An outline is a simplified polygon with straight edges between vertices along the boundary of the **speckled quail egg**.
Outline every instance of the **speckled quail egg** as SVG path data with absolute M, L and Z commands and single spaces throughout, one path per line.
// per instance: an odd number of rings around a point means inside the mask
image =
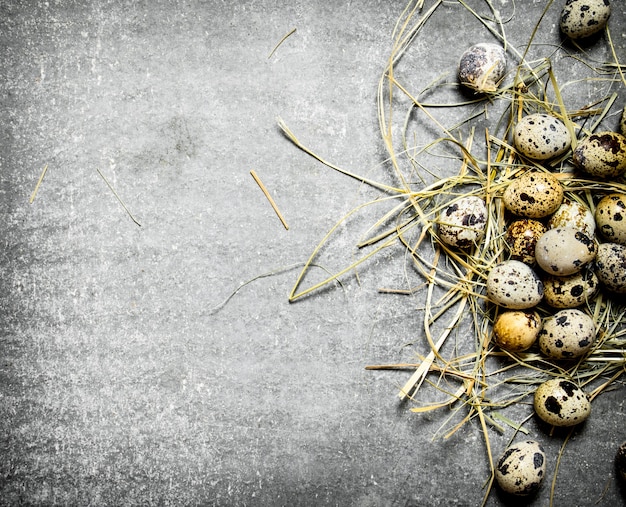
M 574 227 L 590 237 L 594 237 L 596 228 L 596 222 L 593 214 L 588 207 L 576 201 L 564 198 L 562 203 L 548 221 L 547 225 L 549 229 L 561 227 Z
M 573 39 L 585 38 L 602 30 L 607 23 L 611 12 L 609 0 L 567 0 L 560 16 L 560 28 L 563 34 Z
M 544 301 L 553 308 L 575 308 L 583 304 L 592 300 L 597 294 L 599 287 L 599 281 L 597 276 L 592 269 L 586 268 L 579 272 L 568 276 L 546 276 L 541 278 L 544 286 Z
M 542 383 L 535 392 L 534 397 L 534 410 L 538 417 L 550 425 L 564 427 L 577 425 L 587 419 L 591 411 L 591 405 L 588 397 L 583 390 L 570 380 L 559 378 L 553 378 Z
M 626 172 L 626 137 L 616 132 L 606 131 L 591 135 L 579 142 L 573 152 L 572 160 L 577 167 L 592 176 L 600 178 L 614 178 L 619 176 Z
M 514 214 L 522 217 L 531 218 L 540 218 L 545 217 L 555 212 L 561 204 L 563 199 L 563 190 L 562 186 L 556 177 L 550 173 L 531 170 L 526 172 L 516 179 L 509 183 L 503 195 L 503 201 L 505 208 Z
M 512 222 L 507 228 L 505 239 L 511 259 L 520 261 L 530 265 L 535 265 L 535 249 L 537 241 L 546 231 L 546 227 L 539 221 L 531 219 L 520 219 Z
M 618 449 L 615 459 L 615 463 L 617 472 L 619 477 L 622 481 L 626 481 L 626 442 L 623 442 Z
M 598 202 L 595 212 L 595 219 L 600 233 L 607 241 L 622 244 L 626 244 L 626 194 L 620 193 L 612 193 L 604 197 Z
M 543 296 L 543 286 L 541 281 L 531 267 L 519 261 L 513 260 L 507 260 L 495 265 L 489 272 L 486 284 L 488 298 L 494 303 L 505 308 L 512 309 L 527 309 L 536 306 L 541 300 Z
M 595 262 L 595 271 L 601 283 L 610 291 L 621 294 L 626 293 L 626 246 L 614 243 L 603 243 L 598 246 L 598 251 Z
M 622 109 L 622 113 L 620 121 L 619 131 L 621 135 L 626 137 L 626 106 Z
M 504 49 L 499 45 L 491 43 L 479 43 L 466 50 L 461 57 L 458 71 L 458 75 L 460 83 L 480 93 L 495 91 L 503 78 L 506 71 L 506 55 Z
M 538 264 L 546 273 L 559 276 L 564 276 L 579 272 L 596 257 L 597 249 L 597 244 L 595 240 L 573 227 L 564 227 L 547 230 L 539 239 L 536 246 L 535 255 Z
M 527 350 L 534 344 L 541 329 L 542 321 L 538 313 L 534 311 L 514 310 L 501 312 L 494 322 L 493 329 L 496 344 L 501 348 L 510 352 L 519 352 Z
M 596 331 L 593 319 L 585 313 L 577 309 L 564 309 L 551 316 L 547 317 L 543 320 L 542 327 L 538 339 L 539 348 L 544 355 L 550 358 L 559 360 L 579 358 L 590 350 L 595 340 Z
M 498 485 L 504 492 L 515 495 L 526 496 L 536 493 L 542 484 L 546 469 L 546 455 L 541 445 L 535 441 L 530 440 L 516 443 L 506 449 L 498 460 L 495 472 L 495 477 Z
M 550 115 L 541 113 L 536 113 L 525 116 L 521 119 L 516 126 L 514 132 L 514 144 L 518 151 L 523 155 L 531 159 L 538 160 L 547 160 L 562 154 L 568 150 L 571 144 L 571 136 L 564 123 L 558 119 Z
M 488 212 L 484 201 L 478 197 L 474 196 L 466 196 L 448 205 L 442 212 L 439 217 L 438 229 L 440 239 L 447 244 L 453 246 L 461 248 L 468 248 L 476 244 L 482 239 L 487 221 Z

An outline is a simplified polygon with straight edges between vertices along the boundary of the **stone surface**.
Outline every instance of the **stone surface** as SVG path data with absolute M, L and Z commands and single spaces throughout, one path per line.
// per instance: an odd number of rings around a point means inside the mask
M 71 505 L 480 505 L 489 471 L 479 422 L 473 420 L 449 440 L 433 439 L 449 413 L 415 414 L 395 396 L 410 372 L 364 371 L 367 364 L 410 362 L 428 349 L 421 332 L 423 293 L 405 297 L 378 294 L 379 286 L 404 287 L 405 258 L 401 248 L 390 249 L 342 282 L 291 305 L 287 300 L 299 269 L 329 228 L 353 207 L 379 194 L 325 167 L 293 146 L 277 129 L 280 115 L 301 140 L 329 161 L 354 171 L 392 180 L 379 165 L 386 157 L 376 118 L 376 88 L 391 47 L 391 34 L 405 2 L 154 0 L 57 1 L 15 0 L 0 2 L 0 312 L 0 505 Z M 624 388 L 602 395 L 594 404 L 594 415 L 570 441 L 561 465 L 556 505 L 614 505 L 624 499 L 615 479 L 612 458 L 623 439 Z M 416 38 L 397 75 L 416 92 L 447 71 L 453 80 L 457 58 L 471 44 L 490 38 L 482 24 L 449 1 L 434 14 L 427 35 Z M 332 243 L 331 269 L 343 268 L 355 252 L 354 245 L 372 222 L 367 216 L 351 219 Z M 504 26 L 512 44 L 522 52 L 544 5 L 518 3 L 515 20 Z M 624 58 L 625 4 L 615 1 L 610 24 L 617 54 Z M 528 425 L 547 448 L 549 481 L 563 436 L 549 437 L 531 420 Z M 253 168 L 264 182 L 291 226 L 285 231 L 249 173 Z M 538 37 L 542 42 L 558 43 L 558 5 L 553 5 Z M 588 69 L 572 60 L 553 62 L 573 80 Z M 508 445 L 511 434 L 490 433 L 495 457 Z M 592 99 L 576 95 L 574 86 L 564 89 L 564 98 L 578 108 Z M 454 111 L 443 109 L 435 113 L 447 125 L 455 124 Z M 514 11 L 512 2 L 497 2 L 504 20 Z M 32 205 L 29 200 L 45 165 L 48 169 Z M 502 505 L 507 501 L 494 492 L 487 505 Z M 549 487 L 532 502 L 546 506 Z M 253 278 L 216 312 L 214 307 Z M 282 36 L 295 31 L 268 57 Z M 489 12 L 482 2 L 472 2 L 484 15 Z M 590 51 L 600 61 L 611 54 Z

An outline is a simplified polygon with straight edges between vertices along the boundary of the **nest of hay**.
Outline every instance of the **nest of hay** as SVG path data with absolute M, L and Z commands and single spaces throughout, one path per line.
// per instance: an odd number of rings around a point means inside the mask
M 608 24 L 598 44 L 604 44 L 606 61 L 596 61 L 591 53 L 574 43 L 538 44 L 534 42 L 553 3 L 548 1 L 524 46 L 516 47 L 507 38 L 507 28 L 514 25 L 514 15 L 505 20 L 489 1 L 484 3 L 485 12 L 479 12 L 462 0 L 450 4 L 437 0 L 427 7 L 423 1 L 411 2 L 398 19 L 393 35 L 393 46 L 378 85 L 378 119 L 382 141 L 386 149 L 389 179 L 383 181 L 346 170 L 329 162 L 302 143 L 283 121 L 278 122 L 286 136 L 297 146 L 327 166 L 377 190 L 376 198 L 361 204 L 339 220 L 315 248 L 298 277 L 289 299 L 296 301 L 358 270 L 359 266 L 391 246 L 403 246 L 413 274 L 405 286 L 380 291 L 398 295 L 418 293 L 423 300 L 423 332 L 429 352 L 411 362 L 367 366 L 371 369 L 394 369 L 410 373 L 397 395 L 410 401 L 414 413 L 448 409 L 439 436 L 448 438 L 471 419 L 480 421 L 492 473 L 495 467 L 489 440 L 490 431 L 514 428 L 514 433 L 527 432 L 523 423 L 533 415 L 529 407 L 526 420 L 512 420 L 506 411 L 510 406 L 526 404 L 539 384 L 553 377 L 573 379 L 593 399 L 619 381 L 626 368 L 626 308 L 618 298 L 602 290 L 580 308 L 593 318 L 598 335 L 591 351 L 574 361 L 562 362 L 546 359 L 535 347 L 523 352 L 507 352 L 494 345 L 493 324 L 500 308 L 486 298 L 485 281 L 491 268 L 509 256 L 504 233 L 511 219 L 502 202 L 503 192 L 514 179 L 530 169 L 550 172 L 559 178 L 566 198 L 585 204 L 592 212 L 601 196 L 615 192 L 626 193 L 624 177 L 601 181 L 578 172 L 570 159 L 577 142 L 602 127 L 623 106 L 617 101 L 626 84 L 626 67 L 618 61 Z M 406 79 L 417 60 L 410 50 L 417 39 L 428 34 L 429 20 L 445 7 L 461 19 L 471 20 L 485 39 L 501 44 L 513 64 L 498 87 L 481 94 L 463 90 L 456 80 L 456 69 L 441 69 L 441 75 L 418 89 Z M 524 114 L 545 113 L 561 120 L 571 134 L 572 145 L 568 152 L 546 162 L 531 162 L 517 151 L 511 138 L 514 127 Z M 482 241 L 466 249 L 453 248 L 442 241 L 438 233 L 439 214 L 448 204 L 468 195 L 480 197 L 487 205 L 488 218 Z M 311 273 L 321 251 L 351 217 L 377 207 L 384 209 L 355 246 L 359 253 L 338 270 Z M 472 343 L 465 351 L 454 347 L 444 353 L 446 341 L 460 328 L 471 329 Z M 437 401 L 421 401 L 425 388 L 438 392 Z M 535 309 L 544 317 L 556 311 L 543 302 Z M 574 89 L 594 90 L 574 101 L 570 92 Z M 448 113 L 445 126 L 439 118 L 441 109 Z M 440 168 L 455 167 L 453 174 Z M 493 472 L 486 497 L 493 481 Z

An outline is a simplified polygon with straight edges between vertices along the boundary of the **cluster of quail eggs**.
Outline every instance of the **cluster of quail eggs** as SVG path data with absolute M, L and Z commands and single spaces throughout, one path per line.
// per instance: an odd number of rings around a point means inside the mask
M 492 267 L 487 276 L 486 287 L 487 298 L 497 307 L 493 328 L 494 343 L 502 349 L 515 353 L 535 347 L 548 360 L 557 363 L 581 359 L 593 349 L 597 330 L 593 318 L 585 309 L 585 304 L 591 302 L 601 290 L 609 294 L 626 294 L 626 194 L 613 192 L 595 196 L 594 202 L 586 202 L 584 197 L 566 193 L 558 176 L 540 164 L 568 153 L 572 139 L 561 119 L 544 114 L 529 114 L 516 124 L 512 140 L 522 163 L 529 162 L 521 174 L 510 182 L 501 195 L 508 219 L 504 238 L 509 258 Z M 612 181 L 626 174 L 626 132 L 604 132 L 585 136 L 572 151 L 572 165 L 587 178 L 602 181 Z M 535 414 L 548 425 L 563 427 L 575 426 L 586 420 L 592 411 L 588 395 L 573 380 L 557 377 L 544 382 L 535 391 L 533 403 Z M 497 465 L 496 480 L 504 491 L 525 496 L 536 490 L 544 473 L 542 451 L 537 442 L 526 442 L 507 449 Z M 543 318 L 536 308 L 543 302 Z M 518 468 L 510 466 L 513 459 Z
M 593 349 L 597 330 L 594 321 L 584 307 L 602 290 L 609 294 L 626 294 L 626 193 L 612 192 L 594 196 L 591 203 L 584 196 L 566 192 L 561 182 L 565 174 L 556 174 L 543 164 L 568 155 L 576 172 L 588 179 L 610 182 L 626 175 L 626 106 L 618 130 L 586 134 L 572 147 L 572 132 L 560 118 L 542 112 L 526 115 L 518 121 L 512 133 L 512 141 L 522 168 L 500 195 L 508 219 L 504 236 L 508 257 L 489 271 L 486 282 L 486 295 L 496 308 L 493 330 L 494 343 L 500 348 L 512 353 L 524 352 L 534 346 L 548 360 L 557 364 L 582 358 Z M 535 391 L 533 404 L 536 415 L 548 425 L 563 427 L 575 426 L 587 419 L 591 411 L 589 396 L 572 380 L 555 376 L 541 385 Z M 545 474 L 546 462 L 544 450 L 538 442 L 531 440 L 512 444 L 501 456 L 496 467 L 496 480 L 503 491 L 516 495 L 528 495 L 537 491 Z M 444 244 L 462 249 L 478 245 L 484 236 L 489 214 L 485 201 L 475 196 L 456 197 L 438 216 L 438 237 Z M 461 57 L 458 75 L 461 84 L 478 93 L 495 92 L 506 74 L 506 55 L 500 46 L 483 42 L 468 49 Z M 571 39 L 587 38 L 603 30 L 610 16 L 609 0 L 566 0 L 559 19 L 562 34 Z M 626 477 L 626 442 L 617 454 L 619 472 Z M 541 315 L 537 307 L 542 302 Z
M 502 202 L 510 218 L 504 237 L 508 252 L 508 259 L 494 266 L 488 274 L 486 285 L 487 297 L 501 309 L 494 326 L 495 341 L 500 347 L 515 352 L 526 350 L 538 340 L 541 352 L 549 358 L 560 360 L 580 358 L 593 347 L 595 332 L 593 319 L 579 308 L 593 299 L 602 287 L 609 293 L 626 294 L 626 194 L 613 192 L 597 196 L 597 202 L 587 204 L 584 199 L 575 195 L 567 196 L 559 177 L 547 169 L 543 169 L 540 163 L 567 152 L 572 144 L 570 134 L 560 119 L 544 114 L 529 114 L 519 121 L 514 130 L 514 144 L 522 162 L 528 161 L 528 166 L 508 184 L 502 195 Z M 592 179 L 612 180 L 626 174 L 626 137 L 620 132 L 606 131 L 586 136 L 573 150 L 572 161 L 576 169 Z M 556 312 L 543 319 L 541 326 L 529 326 L 528 322 L 537 318 L 534 308 L 543 301 Z M 507 326 L 499 323 L 502 318 Z
M 540 162 L 550 160 L 547 154 L 558 156 L 570 150 L 571 140 L 569 132 L 561 120 L 546 114 L 529 114 L 515 126 L 514 144 L 522 162 L 529 162 L 503 191 L 501 198 L 509 218 L 504 237 L 508 252 L 508 259 L 494 266 L 488 274 L 486 285 L 488 298 L 504 310 L 530 310 L 544 300 L 553 309 L 575 309 L 592 300 L 601 287 L 614 294 L 626 294 L 626 194 L 615 192 L 597 196 L 597 202 L 587 204 L 581 196 L 567 195 L 558 175 L 541 166 Z M 588 178 L 611 180 L 626 175 L 626 133 L 607 131 L 589 135 L 578 143 L 572 154 L 573 165 Z M 457 197 L 443 209 L 438 218 L 438 235 L 440 240 L 450 246 L 465 249 L 479 243 L 483 238 L 488 218 L 488 210 L 484 200 L 474 195 Z M 510 345 L 513 351 L 526 350 L 532 343 Z M 578 357 L 589 349 L 585 349 L 573 357 Z M 560 350 L 557 358 L 563 358 Z

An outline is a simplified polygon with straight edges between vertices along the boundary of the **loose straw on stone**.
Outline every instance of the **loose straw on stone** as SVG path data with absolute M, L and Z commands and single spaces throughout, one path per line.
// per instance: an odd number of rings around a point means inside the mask
M 287 231 L 290 228 L 286 222 L 286 221 L 275 202 L 269 193 L 269 192 L 258 176 L 254 170 L 251 170 L 250 173 L 253 178 L 256 182 L 264 194 L 277 215 L 281 222 Z
M 38 180 L 29 200 L 29 204 L 33 203 L 35 199 L 41 184 L 44 178 L 48 168 L 48 164 L 46 164 L 43 169 L 41 174 Z
M 290 36 L 294 33 L 296 32 L 296 28 L 293 28 L 292 30 L 282 37 L 282 38 L 272 50 L 268 56 L 268 59 L 272 57 L 272 56 L 281 44 Z
M 111 184 L 100 170 L 101 169 L 97 169 L 98 173 L 109 188 L 118 201 L 122 207 L 126 212 L 134 223 L 141 228 L 141 225 L 136 218 L 132 214 L 129 209 Z

